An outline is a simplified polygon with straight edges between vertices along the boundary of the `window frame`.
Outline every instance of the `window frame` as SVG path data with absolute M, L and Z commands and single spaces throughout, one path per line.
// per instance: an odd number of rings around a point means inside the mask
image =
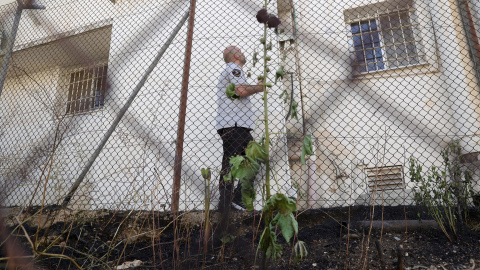
M 61 88 L 64 98 L 62 109 L 64 115 L 68 117 L 94 113 L 102 110 L 105 106 L 106 88 L 108 76 L 108 63 L 106 62 L 93 63 L 95 64 L 70 67 L 65 70 L 62 76 L 63 83 Z M 92 100 L 94 104 L 90 105 L 89 104 L 87 109 L 83 108 L 72 109 L 71 104 L 75 104 L 75 102 L 81 101 L 82 98 L 70 100 L 71 95 L 78 95 L 78 93 L 72 94 L 71 89 L 72 85 L 76 84 L 80 81 L 72 81 L 72 76 L 76 76 L 75 74 L 83 71 L 84 72 L 90 70 L 103 69 L 101 76 L 94 76 L 91 78 L 86 79 L 88 80 L 92 79 L 92 83 L 84 82 L 84 84 L 89 84 L 88 88 L 90 88 L 90 93 L 99 91 L 95 89 L 95 84 L 98 84 L 99 79 L 101 84 L 101 95 L 88 95 L 82 99 Z M 83 107 L 85 103 L 80 103 L 79 107 Z M 96 105 L 98 96 L 99 100 L 99 106 Z M 83 77 L 81 80 L 86 81 Z
M 405 6 L 407 7 L 398 8 L 391 10 L 386 9 L 385 11 L 379 12 L 379 10 L 375 11 L 371 16 L 359 17 L 352 19 L 346 19 L 346 26 L 348 34 L 347 36 L 348 40 L 350 54 L 354 64 L 354 73 L 361 75 L 389 71 L 398 69 L 422 66 L 428 63 L 425 58 L 427 56 L 423 48 L 423 39 L 416 26 L 420 26 L 420 22 L 417 22 L 416 13 L 416 9 L 410 5 Z M 382 24 L 380 18 L 383 16 L 390 16 L 395 13 L 398 13 L 399 22 L 401 28 L 409 28 L 412 32 L 413 42 L 406 42 L 403 29 L 402 32 L 402 43 L 396 43 L 394 39 L 394 44 L 402 44 L 405 46 L 410 43 L 414 43 L 416 52 L 414 57 L 408 57 L 408 49 L 406 50 L 407 54 L 406 59 L 418 58 L 418 63 L 404 65 L 392 66 L 391 63 L 396 61 L 399 62 L 404 58 L 389 58 L 386 50 L 386 46 L 396 46 L 394 45 L 386 45 L 383 34 Z M 383 62 L 376 62 L 374 64 L 383 63 L 385 68 L 368 71 L 368 62 L 359 63 L 356 56 L 357 49 L 355 49 L 353 37 L 357 35 L 352 33 L 352 24 L 359 23 L 361 28 L 361 22 L 370 21 L 375 20 L 379 37 L 380 49 L 381 49 Z M 405 26 L 402 25 L 400 13 L 404 12 L 408 13 L 409 24 Z M 366 71 L 360 71 L 360 66 L 365 66 Z

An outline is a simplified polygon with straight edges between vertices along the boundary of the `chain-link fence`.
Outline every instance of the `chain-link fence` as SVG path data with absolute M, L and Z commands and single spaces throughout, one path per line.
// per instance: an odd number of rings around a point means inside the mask
M 216 206 L 223 150 L 222 141 L 217 132 L 217 84 L 226 64 L 223 58 L 224 48 L 233 45 L 239 47 L 248 59 L 241 73 L 250 84 L 256 84 L 258 75 L 262 75 L 264 43 L 268 48 L 269 81 L 273 81 L 277 68 L 283 67 L 286 75 L 268 90 L 268 114 L 272 192 L 281 192 L 298 199 L 299 208 L 322 208 L 338 206 L 377 204 L 394 205 L 414 203 L 415 184 L 409 174 L 411 157 L 423 165 L 425 175 L 432 166 L 445 170 L 448 181 L 469 182 L 476 194 L 480 192 L 478 164 L 480 116 L 480 7 L 477 1 L 464 0 L 310 1 L 285 0 L 271 1 L 268 12 L 279 17 L 282 23 L 275 29 L 267 29 L 267 39 L 261 43 L 265 28 L 254 17 L 263 6 L 263 1 L 197 1 L 193 9 L 190 1 L 114 0 L 43 0 L 46 9 L 23 9 L 5 84 L 0 99 L 0 167 L 1 203 L 7 206 L 22 205 L 61 204 L 68 194 L 73 195 L 69 206 L 76 209 L 143 209 L 170 210 L 175 180 L 179 179 L 179 210 L 203 209 L 205 189 L 201 168 L 212 168 L 212 207 Z M 253 124 L 252 138 L 260 142 L 265 132 L 263 94 L 249 96 L 252 114 L 247 117 Z M 0 21 L 3 32 L 1 47 L 4 56 L 12 39 L 17 2 L 0 7 Z M 458 179 L 450 179 L 443 152 L 457 142 L 462 151 L 448 156 L 463 172 Z M 257 209 L 261 206 L 264 189 L 265 169 L 263 165 L 255 181 Z M 301 163 L 302 145 L 306 134 L 313 137 L 313 154 L 307 156 L 305 164 Z M 187 45 L 189 26 L 194 33 L 191 48 Z M 189 15 L 194 14 L 194 24 L 189 23 Z M 181 166 L 180 174 L 175 172 L 175 164 Z M 184 129 L 180 120 L 183 113 L 185 117 Z M 186 103 L 185 114 L 180 108 Z M 78 182 L 78 190 L 71 189 Z

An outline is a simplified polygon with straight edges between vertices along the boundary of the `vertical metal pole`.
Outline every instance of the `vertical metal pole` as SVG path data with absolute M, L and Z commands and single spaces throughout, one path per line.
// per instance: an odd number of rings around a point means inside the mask
M 3 59 L 2 72 L 0 75 L 0 96 L 1 96 L 8 69 L 9 63 L 11 56 L 16 36 L 23 9 L 22 4 L 18 3 L 15 15 L 11 33 L 11 39 L 9 44 L 8 45 L 7 51 Z
M 172 197 L 172 201 L 171 208 L 173 212 L 177 212 L 179 208 L 179 199 L 181 179 L 181 175 L 183 152 L 183 147 L 185 126 L 186 110 L 189 79 L 192 46 L 193 38 L 194 20 L 196 0 L 191 0 L 189 20 L 185 56 L 182 84 L 180 103 L 178 126 L 177 133 L 176 148 L 174 166 L 174 173 Z
M 65 208 L 68 204 L 85 177 L 98 156 L 123 117 L 139 92 L 143 87 L 147 80 L 149 76 L 153 71 L 162 57 L 173 41 L 178 32 L 179 32 L 186 21 L 188 16 L 188 12 L 186 12 L 171 34 L 155 57 L 134 89 L 123 106 L 118 113 L 112 124 L 105 134 L 100 143 L 97 147 L 95 151 L 89 159 L 87 163 L 82 171 L 72 186 L 70 190 L 65 197 L 62 203 L 62 207 Z

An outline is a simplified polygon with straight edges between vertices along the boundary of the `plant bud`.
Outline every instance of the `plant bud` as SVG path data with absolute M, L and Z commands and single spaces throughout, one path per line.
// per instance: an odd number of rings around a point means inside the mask
M 272 42 L 270 41 L 266 47 L 267 50 L 272 50 Z
M 266 40 L 265 38 L 261 38 L 260 41 L 262 44 L 265 44 Z

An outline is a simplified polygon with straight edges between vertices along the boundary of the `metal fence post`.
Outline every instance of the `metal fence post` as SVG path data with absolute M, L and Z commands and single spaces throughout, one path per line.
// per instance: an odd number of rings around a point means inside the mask
M 195 10 L 195 6 L 196 0 L 191 0 L 190 15 L 189 21 L 189 25 L 187 37 L 187 44 L 185 54 L 184 71 L 183 73 L 179 115 L 178 127 L 176 145 L 176 150 L 174 166 L 174 179 L 172 197 L 172 203 L 171 207 L 173 212 L 177 212 L 179 207 L 179 201 L 180 183 L 182 163 L 183 150 L 184 134 L 185 128 L 186 108 L 188 89 L 190 69 L 191 60 L 191 56 L 193 37 L 194 20 Z
M 167 49 L 174 39 L 176 35 L 180 30 L 186 21 L 190 13 L 186 12 L 169 37 L 158 53 L 133 91 L 126 102 L 117 115 L 115 119 L 95 151 L 90 158 L 87 163 L 83 170 L 80 174 L 63 201 L 62 206 L 64 208 L 66 207 L 91 167 L 115 129 L 122 118 L 145 83 L 151 73 L 157 65 L 160 60 Z
M 45 7 L 41 5 L 32 4 L 28 5 L 24 5 L 21 1 L 22 0 L 17 0 L 17 7 L 12 28 L 11 35 L 11 39 L 9 44 L 8 45 L 7 51 L 3 59 L 2 72 L 0 75 L 0 96 L 1 96 L 8 69 L 9 64 L 18 28 L 22 13 L 23 9 L 45 9 Z

